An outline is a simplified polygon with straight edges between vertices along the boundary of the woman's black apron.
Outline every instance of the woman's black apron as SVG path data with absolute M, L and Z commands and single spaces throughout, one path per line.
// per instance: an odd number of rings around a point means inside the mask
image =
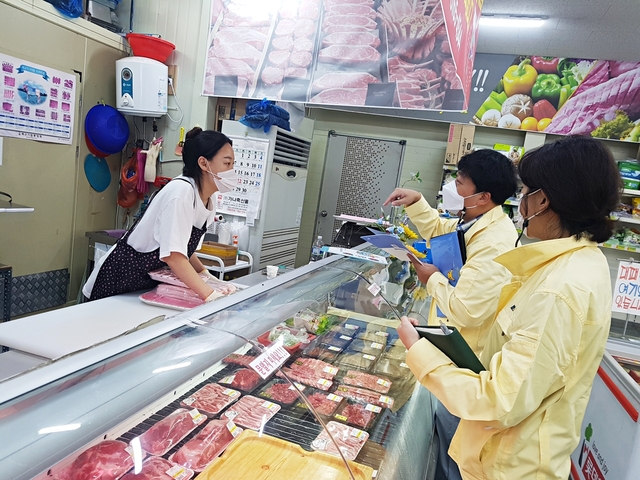
M 154 288 L 159 282 L 152 280 L 147 273 L 167 266 L 167 264 L 159 258 L 160 248 L 150 252 L 138 252 L 126 242 L 140 220 L 137 221 L 117 243 L 115 248 L 104 261 L 95 280 L 89 300 L 91 301 L 124 293 L 140 290 L 148 290 Z M 187 248 L 187 257 L 190 258 L 196 250 L 200 240 L 208 228 L 206 223 L 200 228 L 193 226 Z

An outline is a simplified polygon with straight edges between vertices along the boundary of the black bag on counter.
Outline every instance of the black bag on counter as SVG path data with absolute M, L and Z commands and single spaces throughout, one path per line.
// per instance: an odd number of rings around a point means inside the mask
M 333 246 L 349 248 L 365 243 L 365 240 L 362 240 L 361 236 L 371 235 L 371 231 L 366 226 L 357 224 L 352 222 L 345 222 L 336 235 L 331 244 Z

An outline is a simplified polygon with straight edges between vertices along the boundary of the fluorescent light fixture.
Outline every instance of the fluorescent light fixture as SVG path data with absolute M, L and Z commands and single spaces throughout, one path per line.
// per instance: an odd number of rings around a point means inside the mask
M 143 457 L 142 453 L 141 444 L 139 437 L 136 437 L 131 440 L 130 444 L 132 448 L 132 455 L 134 462 L 134 474 L 137 475 L 141 472 L 142 468 L 142 461 Z
M 192 364 L 191 363 L 190 361 L 186 361 L 188 362 L 184 362 L 173 365 L 158 368 L 152 371 L 153 374 L 155 374 L 163 372 L 177 369 L 186 367 Z
M 81 425 L 80 423 L 73 423 L 71 424 L 63 425 L 47 427 L 41 429 L 37 432 L 41 435 L 52 433 L 56 433 L 60 432 L 71 431 L 79 429 Z
M 542 17 L 527 17 L 503 15 L 490 15 L 484 16 L 484 15 L 480 17 L 480 25 L 484 26 L 514 28 L 536 28 L 540 27 L 544 24 L 546 19 Z

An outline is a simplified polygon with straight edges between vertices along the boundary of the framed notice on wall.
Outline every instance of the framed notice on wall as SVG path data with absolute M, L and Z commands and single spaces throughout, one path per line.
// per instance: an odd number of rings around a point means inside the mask
M 238 176 L 238 183 L 233 191 L 223 194 L 217 194 L 217 212 L 246 217 L 248 226 L 253 224 L 253 220 L 259 218 L 263 188 L 267 173 L 267 158 L 270 144 L 269 140 L 230 136 L 229 138 L 233 141 L 233 146 L 235 157 L 235 171 Z
M 22 138 L 62 144 L 71 144 L 74 123 L 76 79 L 74 75 L 0 53 L 0 71 L 2 90 L 2 105 L 0 109 L 0 136 Z

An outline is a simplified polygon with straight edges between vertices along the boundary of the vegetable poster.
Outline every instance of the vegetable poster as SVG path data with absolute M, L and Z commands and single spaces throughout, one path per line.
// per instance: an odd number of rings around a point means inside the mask
M 446 111 L 461 111 L 468 108 L 478 27 L 483 0 L 214 0 L 212 4 L 211 23 L 203 88 L 203 95 L 294 101 L 313 104 Z
M 56 70 L 0 53 L 0 76 L 2 80 L 2 107 L 0 111 L 0 136 L 22 138 L 71 145 L 75 107 L 75 94 L 76 80 L 75 75 Z
M 517 57 L 474 115 L 472 123 L 505 128 L 528 130 L 565 135 L 589 135 L 599 138 L 616 139 L 633 142 L 640 142 L 640 63 L 581 59 L 532 56 Z

